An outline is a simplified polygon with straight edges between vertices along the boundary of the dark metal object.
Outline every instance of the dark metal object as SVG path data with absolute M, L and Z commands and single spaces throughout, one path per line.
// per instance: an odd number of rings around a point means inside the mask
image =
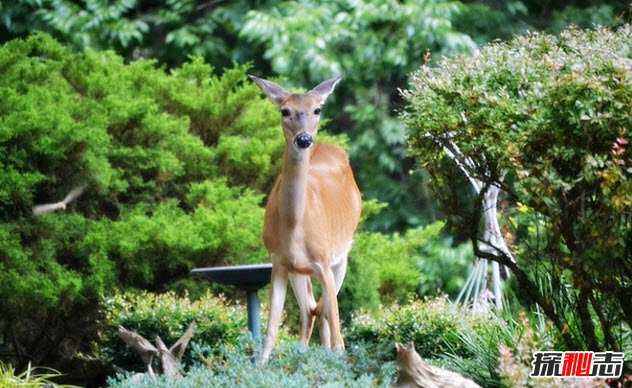
M 227 285 L 235 286 L 246 291 L 247 295 L 248 327 L 252 335 L 254 340 L 258 342 L 260 338 L 260 302 L 257 294 L 258 290 L 270 282 L 271 276 L 272 264 L 266 263 L 266 264 L 214 267 L 197 268 L 190 271 L 194 275 L 198 275 L 203 276 L 214 282 Z

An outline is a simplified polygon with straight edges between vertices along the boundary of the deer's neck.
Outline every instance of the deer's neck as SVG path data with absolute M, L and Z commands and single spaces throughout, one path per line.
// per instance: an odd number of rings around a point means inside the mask
M 305 152 L 299 159 L 292 154 L 292 150 L 286 150 L 284 157 L 284 162 L 282 174 L 282 183 L 280 193 L 280 214 L 290 227 L 294 227 L 300 224 L 304 217 L 306 205 L 306 196 L 309 166 L 311 152 Z

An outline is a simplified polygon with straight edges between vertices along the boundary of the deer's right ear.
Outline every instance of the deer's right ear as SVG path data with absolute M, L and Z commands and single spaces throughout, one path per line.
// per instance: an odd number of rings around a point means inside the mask
M 252 75 L 248 75 L 249 78 L 255 82 L 268 98 L 274 102 L 275 104 L 279 105 L 291 94 L 280 86 L 272 82 Z

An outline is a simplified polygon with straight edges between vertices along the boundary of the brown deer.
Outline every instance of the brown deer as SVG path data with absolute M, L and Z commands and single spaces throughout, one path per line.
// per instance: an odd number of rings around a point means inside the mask
M 311 336 L 316 314 L 321 316 L 321 343 L 336 350 L 345 350 L 340 326 L 337 296 L 346 273 L 348 256 L 361 211 L 361 195 L 354 178 L 346 152 L 337 146 L 315 143 L 320 119 L 321 108 L 339 81 L 340 77 L 327 80 L 305 94 L 290 93 L 275 83 L 253 76 L 249 76 L 271 100 L 279 107 L 286 144 L 282 170 L 270 194 L 266 205 L 263 238 L 273 264 L 271 280 L 271 300 L 267 334 L 260 360 L 261 365 L 266 363 L 275 344 L 285 300 L 288 278 L 291 284 L 300 309 L 301 319 L 300 342 L 306 346 Z M 311 280 L 312 274 L 320 281 L 323 290 L 321 300 L 316 304 L 313 294 Z

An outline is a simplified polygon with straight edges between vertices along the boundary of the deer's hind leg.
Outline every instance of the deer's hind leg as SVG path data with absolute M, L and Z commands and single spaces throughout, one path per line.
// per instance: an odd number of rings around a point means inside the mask
M 310 275 L 298 274 L 290 274 L 289 278 L 299 307 L 301 319 L 301 324 L 300 341 L 302 345 L 307 346 L 311 337 L 315 319 L 313 312 L 316 308 L 316 304 L 313 293 Z
M 326 317 L 329 328 L 331 347 L 335 350 L 344 350 L 344 344 L 341 332 L 336 287 L 334 274 L 330 266 L 319 266 L 317 273 L 323 287 L 323 292 L 322 296 L 323 302 L 323 312 Z
M 320 325 L 319 330 L 321 345 L 327 348 L 331 348 L 331 338 L 329 324 L 326 315 L 323 310 L 323 298 L 322 295 L 315 310 L 314 314 L 320 315 Z M 336 289 L 336 295 L 338 294 L 342 286 L 343 281 L 345 277 L 347 269 L 348 259 L 346 255 L 341 258 L 341 259 L 332 269 L 334 277 Z

